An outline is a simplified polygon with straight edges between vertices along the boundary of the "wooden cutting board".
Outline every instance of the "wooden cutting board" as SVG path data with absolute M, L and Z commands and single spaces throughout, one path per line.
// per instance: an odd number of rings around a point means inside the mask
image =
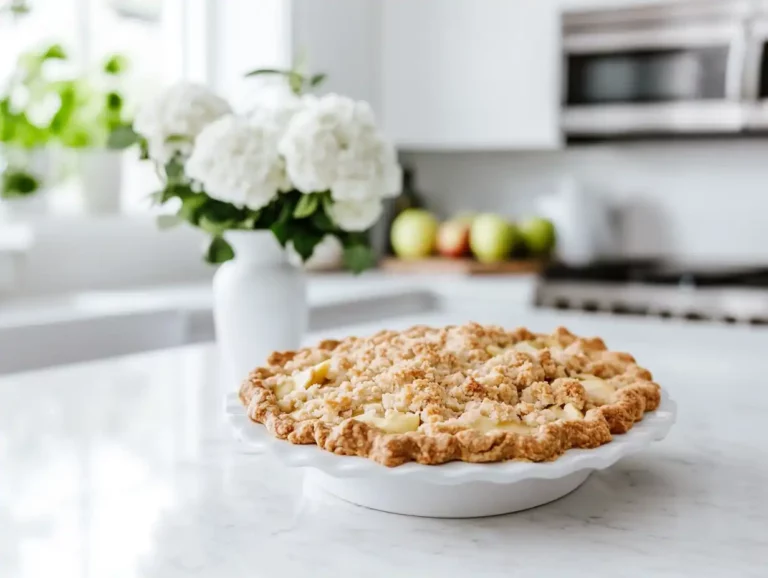
M 498 263 L 486 264 L 468 258 L 456 259 L 436 257 L 414 260 L 405 260 L 389 257 L 380 262 L 380 268 L 385 271 L 400 273 L 418 273 L 422 274 L 439 273 L 449 273 L 471 275 L 514 275 L 538 273 L 544 268 L 545 262 L 541 260 L 511 260 Z

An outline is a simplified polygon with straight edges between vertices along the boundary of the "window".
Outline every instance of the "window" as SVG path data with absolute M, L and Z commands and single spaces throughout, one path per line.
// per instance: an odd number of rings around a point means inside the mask
M 205 12 L 208 0 L 0 0 L 0 78 L 5 79 L 12 70 L 20 53 L 55 41 L 64 46 L 76 67 L 83 72 L 96 69 L 109 54 L 119 53 L 127 57 L 130 63 L 130 74 L 125 90 L 127 107 L 135 109 L 140 101 L 162 86 L 183 78 L 206 81 L 206 48 Z M 136 160 L 136 150 L 127 153 L 123 166 L 122 207 L 129 212 L 147 210 L 146 195 L 158 187 L 152 166 Z M 57 201 L 67 209 L 66 195 L 57 195 Z M 74 200 L 69 205 L 75 205 L 80 201 Z M 76 190 L 68 197 L 76 197 Z
M 194 63 L 190 62 L 185 50 L 185 40 L 191 33 L 198 37 L 200 30 L 188 30 L 194 15 L 204 1 L 193 0 L 24 0 L 22 4 L 28 8 L 29 12 L 18 14 L 11 8 L 19 5 L 19 0 L 0 0 L 0 74 L 7 75 L 20 53 L 44 42 L 61 42 L 84 70 L 99 63 L 108 53 L 119 52 L 129 57 L 136 75 L 147 87 L 161 79 L 168 81 L 192 75 L 195 68 Z
M 76 0 L 27 0 L 22 3 L 15 0 L 0 0 L 0 74 L 4 80 L 11 71 L 20 53 L 42 43 L 53 40 L 69 46 L 75 56 L 81 48 L 76 31 L 78 27 L 75 5 Z M 21 8 L 27 8 L 29 12 L 24 12 Z

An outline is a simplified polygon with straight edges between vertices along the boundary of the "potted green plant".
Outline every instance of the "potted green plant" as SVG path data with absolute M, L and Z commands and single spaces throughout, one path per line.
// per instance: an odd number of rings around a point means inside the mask
M 2 153 L 0 199 L 34 199 L 41 203 L 43 190 L 53 181 L 52 156 L 54 151 L 68 150 L 76 153 L 86 209 L 92 212 L 116 212 L 119 207 L 121 176 L 121 156 L 119 151 L 136 142 L 136 136 L 131 127 L 131 120 L 127 113 L 122 88 L 123 76 L 127 67 L 127 60 L 119 54 L 109 56 L 96 74 L 72 75 L 67 53 L 60 44 L 53 44 L 40 50 L 28 51 L 21 55 L 0 99 L 0 142 Z
M 68 57 L 60 45 L 53 44 L 42 49 L 25 52 L 18 59 L 13 72 L 7 80 L 0 97 L 0 199 L 9 201 L 16 210 L 34 207 L 35 212 L 43 209 L 44 201 L 41 193 L 50 183 L 52 176 L 50 145 L 54 141 L 56 127 L 60 119 L 58 101 L 51 82 L 46 76 Z
M 123 150 L 137 142 L 137 137 L 132 128 L 132 120 L 126 110 L 126 98 L 124 94 L 124 76 L 128 66 L 127 59 L 117 53 L 108 57 L 96 73 L 60 82 L 57 86 L 62 102 L 66 102 L 67 112 L 56 138 L 61 146 L 76 153 L 84 206 L 87 212 L 101 214 L 119 212 L 122 186 L 122 176 Z

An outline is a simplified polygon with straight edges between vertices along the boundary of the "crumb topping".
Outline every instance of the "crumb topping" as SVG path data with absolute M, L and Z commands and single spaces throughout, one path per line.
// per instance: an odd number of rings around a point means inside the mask
M 352 337 L 337 341 L 327 340 L 312 348 L 272 354 L 266 366 L 255 370 L 240 392 L 242 400 L 249 405 L 249 414 L 279 436 L 298 443 L 318 443 L 347 451 L 345 438 L 357 438 L 353 454 L 361 455 L 360 445 L 371 445 L 366 454 L 378 453 L 376 445 L 386 446 L 383 457 L 371 456 L 389 466 L 405 458 L 391 456 L 397 440 L 438 439 L 512 438 L 543 438 L 559 429 L 599 432 L 591 437 L 607 442 L 612 432 L 626 431 L 658 397 L 658 386 L 650 381 L 651 374 L 637 365 L 631 355 L 608 351 L 601 339 L 582 339 L 561 328 L 550 334 L 536 334 L 524 329 L 507 330 L 501 327 L 470 324 L 438 328 L 416 326 L 404 331 L 382 331 L 369 337 Z M 447 447 L 439 460 L 466 459 L 460 442 L 459 449 Z M 429 457 L 415 457 L 423 463 L 434 463 Z M 638 413 L 637 405 L 639 398 L 647 402 Z

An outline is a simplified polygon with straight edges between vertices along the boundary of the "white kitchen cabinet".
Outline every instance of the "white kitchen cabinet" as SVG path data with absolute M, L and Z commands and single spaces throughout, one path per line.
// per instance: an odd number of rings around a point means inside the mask
M 380 0 L 220 0 L 195 0 L 194 4 L 207 1 L 212 15 L 209 19 L 210 36 L 210 78 L 219 91 L 228 96 L 235 96 L 243 92 L 243 73 L 259 68 L 288 68 L 298 59 L 304 59 L 309 72 L 321 72 L 329 75 L 320 92 L 332 91 L 369 101 L 377 110 L 380 97 L 379 51 L 380 29 Z
M 322 72 L 329 75 L 320 92 L 335 92 L 368 101 L 376 111 L 380 113 L 380 70 L 379 65 L 380 17 L 381 3 L 388 0 L 291 0 L 290 44 L 294 56 L 304 53 L 307 59 L 309 68 L 312 72 Z
M 554 0 L 521 1 L 515 0 L 384 0 L 381 5 L 382 19 L 381 66 L 383 119 L 386 132 L 400 148 L 418 150 L 552 149 L 559 146 L 561 139 L 559 119 L 561 62 L 559 4 Z

